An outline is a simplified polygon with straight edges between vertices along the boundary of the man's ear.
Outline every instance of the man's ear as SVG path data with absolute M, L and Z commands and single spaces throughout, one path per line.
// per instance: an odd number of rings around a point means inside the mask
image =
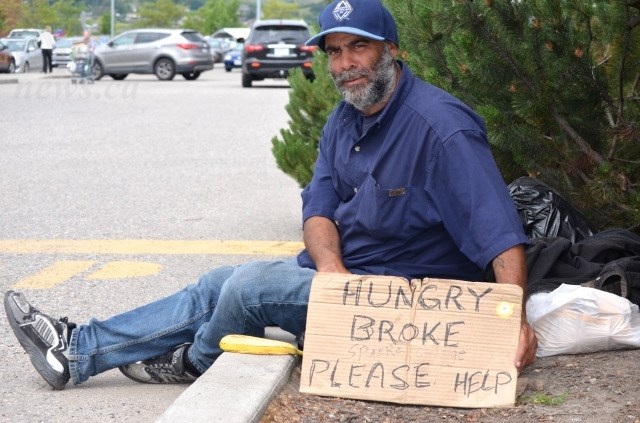
M 390 41 L 386 41 L 387 44 L 390 52 L 394 59 L 396 59 L 399 53 L 399 47 L 395 43 Z

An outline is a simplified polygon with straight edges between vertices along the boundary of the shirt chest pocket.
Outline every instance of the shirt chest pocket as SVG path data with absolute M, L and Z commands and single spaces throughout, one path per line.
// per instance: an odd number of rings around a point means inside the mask
M 410 235 L 410 231 L 414 217 L 411 211 L 411 187 L 407 186 L 403 187 L 383 188 L 374 183 L 369 186 L 364 186 L 364 192 L 358 193 L 362 195 L 362 200 L 359 206 L 356 219 L 358 225 L 362 225 L 362 229 L 377 238 L 405 238 Z

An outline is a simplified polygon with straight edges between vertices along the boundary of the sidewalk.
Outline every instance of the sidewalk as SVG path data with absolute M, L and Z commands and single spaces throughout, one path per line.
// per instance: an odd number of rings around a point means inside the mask
M 65 70 L 56 70 L 51 73 L 45 74 L 41 72 L 18 73 L 4 74 L 0 74 L 0 84 L 18 84 L 21 80 L 24 81 L 35 79 L 59 79 L 70 78 L 71 74 Z
M 258 423 L 270 402 L 288 381 L 291 373 L 300 358 L 296 356 L 286 355 L 260 355 L 223 353 L 212 367 L 180 395 L 156 422 L 161 423 L 187 422 L 192 423 Z M 267 328 L 266 337 L 296 344 L 294 336 L 277 328 Z

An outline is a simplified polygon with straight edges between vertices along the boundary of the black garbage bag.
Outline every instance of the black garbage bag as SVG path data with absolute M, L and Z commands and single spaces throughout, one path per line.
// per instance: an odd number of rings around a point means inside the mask
M 595 233 L 587 219 L 556 191 L 541 181 L 530 177 L 520 177 L 508 185 L 509 192 L 516 206 L 526 234 L 530 238 L 553 237 L 560 237 L 568 239 L 574 243 L 591 236 Z

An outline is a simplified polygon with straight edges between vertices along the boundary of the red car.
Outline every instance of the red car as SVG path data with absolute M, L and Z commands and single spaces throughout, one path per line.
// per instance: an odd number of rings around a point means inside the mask
M 5 45 L 0 42 L 0 72 L 9 73 L 15 73 L 15 60 L 11 52 Z

